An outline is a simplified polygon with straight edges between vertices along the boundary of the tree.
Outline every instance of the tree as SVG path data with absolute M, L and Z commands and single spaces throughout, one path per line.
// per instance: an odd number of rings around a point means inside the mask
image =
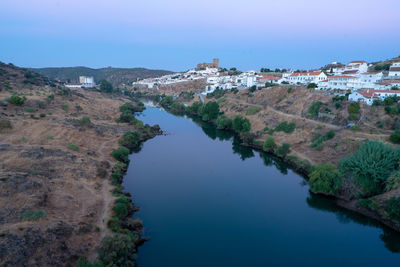
M 250 122 L 247 118 L 244 118 L 244 117 L 240 115 L 236 115 L 234 118 L 233 123 L 233 127 L 236 132 L 240 133 L 244 133 L 250 131 L 251 127 Z
M 279 156 L 282 157 L 286 157 L 286 155 L 290 153 L 290 144 L 286 143 L 283 143 L 283 144 L 275 149 L 275 153 Z
M 112 155 L 115 159 L 124 163 L 128 163 L 129 161 L 129 157 L 128 157 L 130 152 L 129 149 L 123 146 L 120 146 L 120 147 L 113 151 L 112 154 Z
M 103 239 L 101 248 L 99 254 L 99 259 L 103 262 L 105 266 L 135 266 L 135 253 L 136 249 L 135 240 L 124 234 L 117 234 L 113 236 L 108 236 Z
M 340 188 L 342 183 L 341 174 L 335 165 L 331 163 L 327 163 L 325 164 L 319 164 L 313 167 L 310 176 L 309 183 L 311 191 L 318 193 L 335 194 Z
M 309 83 L 307 86 L 308 89 L 316 88 L 317 86 L 317 84 L 313 83 Z
M 129 149 L 132 150 L 138 146 L 140 141 L 140 134 L 137 132 L 136 132 L 129 131 L 125 133 L 119 143 L 120 143 L 120 145 Z
M 218 130 L 219 129 L 227 129 L 232 128 L 232 119 L 224 115 L 220 115 L 217 120 L 216 122 Z
M 202 118 L 204 120 L 213 120 L 217 118 L 219 113 L 219 105 L 218 103 L 214 101 L 210 101 L 205 105 L 204 106 L 201 112 Z
M 9 99 L 8 101 L 12 104 L 17 105 L 15 106 L 20 106 L 24 104 L 26 100 L 26 97 L 22 97 L 22 98 L 16 95 L 12 95 Z
M 102 80 L 100 84 L 100 90 L 103 92 L 110 93 L 113 91 L 113 87 L 112 84 L 105 80 Z
M 396 144 L 400 144 L 400 132 L 397 131 L 395 132 L 392 134 L 391 134 L 389 138 L 391 142 L 392 142 Z
M 268 136 L 265 141 L 263 147 L 263 148 L 265 151 L 269 151 L 275 148 L 276 145 L 275 142 L 274 138 L 272 136 Z
M 255 92 L 257 88 L 256 85 L 254 85 L 249 88 L 249 92 Z

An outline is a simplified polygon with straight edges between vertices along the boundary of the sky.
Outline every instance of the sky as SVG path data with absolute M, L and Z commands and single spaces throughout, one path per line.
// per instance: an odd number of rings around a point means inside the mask
M 243 70 L 258 69 L 262 67 L 306 69 L 318 68 L 333 61 L 345 63 L 354 60 L 365 60 L 369 62 L 389 59 L 400 55 L 400 0 L 337 0 L 333 1 L 315 0 L 203 0 L 199 1 L 185 0 L 0 0 L 0 61 L 26 67 L 48 67 L 85 66 L 97 68 L 102 67 L 141 67 L 182 71 L 194 67 L 197 63 L 210 62 L 216 57 L 220 59 L 220 65 L 227 68 L 234 67 Z

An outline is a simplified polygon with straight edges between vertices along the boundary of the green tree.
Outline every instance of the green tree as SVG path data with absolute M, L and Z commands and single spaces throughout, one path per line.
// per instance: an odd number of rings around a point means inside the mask
M 115 159 L 124 163 L 128 163 L 129 161 L 129 157 L 128 157 L 130 152 L 129 149 L 123 146 L 120 146 L 120 147 L 113 151 L 112 154 L 112 155 Z
M 397 131 L 395 132 L 389 136 L 391 137 L 389 138 L 391 142 L 398 144 L 400 144 L 400 132 Z
M 283 143 L 283 144 L 275 149 L 275 153 L 279 156 L 282 157 L 286 157 L 286 155 L 290 153 L 290 144 L 286 143 Z
M 140 141 L 140 134 L 137 132 L 135 132 L 129 131 L 125 133 L 119 143 L 120 143 L 120 145 L 127 148 L 131 150 L 131 151 L 139 145 Z
M 111 83 L 110 83 L 106 80 L 102 80 L 100 84 L 100 89 L 102 92 L 111 93 L 113 91 L 113 87 Z
M 232 128 L 232 119 L 224 115 L 221 115 L 217 118 L 216 122 L 217 128 L 220 129 L 228 129 Z
M 204 106 L 201 111 L 202 119 L 205 120 L 212 120 L 217 119 L 219 112 L 219 105 L 217 102 L 211 101 L 204 105 Z
M 341 174 L 335 165 L 331 163 L 324 164 L 320 164 L 313 166 L 312 171 L 310 175 L 309 183 L 311 191 L 318 193 L 335 194 L 340 189 L 342 182 Z
M 23 96 L 22 98 L 16 95 L 12 95 L 9 99 L 8 101 L 12 104 L 18 106 L 20 106 L 24 104 L 26 100 L 25 96 L 24 98 Z
M 121 234 L 116 234 L 113 236 L 108 236 L 103 239 L 101 248 L 99 254 L 99 259 L 103 262 L 105 266 L 135 266 L 135 253 L 136 249 L 135 240 L 131 238 L 127 235 Z
M 274 137 L 270 136 L 268 136 L 265 140 L 264 145 L 263 143 L 263 148 L 265 151 L 269 151 L 275 148 L 276 144 L 275 143 Z
M 308 89 L 316 88 L 317 86 L 317 84 L 313 83 L 309 83 L 307 86 Z
M 249 132 L 251 128 L 251 125 L 249 120 L 240 115 L 236 115 L 234 118 L 233 123 L 233 127 L 236 132 L 241 133 Z

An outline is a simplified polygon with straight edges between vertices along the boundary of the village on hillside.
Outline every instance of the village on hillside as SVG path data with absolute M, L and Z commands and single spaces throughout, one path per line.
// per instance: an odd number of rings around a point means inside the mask
M 369 105 L 375 100 L 380 99 L 382 100 L 389 96 L 400 96 L 400 60 L 394 61 L 387 70 L 378 70 L 383 68 L 377 68 L 373 71 L 368 71 L 373 66 L 365 61 L 353 61 L 345 65 L 335 62 L 331 63 L 320 69 L 316 70 L 305 71 L 281 69 L 272 70 L 263 68 L 259 71 L 252 71 L 240 72 L 235 67 L 229 70 L 219 67 L 219 59 L 214 59 L 212 63 L 204 63 L 198 64 L 196 68 L 182 73 L 176 73 L 156 78 L 149 78 L 134 82 L 132 86 L 141 87 L 145 86 L 150 89 L 157 89 L 163 86 L 197 80 L 206 80 L 206 85 L 202 94 L 211 93 L 216 90 L 241 90 L 249 88 L 258 89 L 269 88 L 278 85 L 289 84 L 295 86 L 305 86 L 319 90 L 328 91 L 338 95 L 342 95 L 347 94 L 349 101 L 362 101 Z

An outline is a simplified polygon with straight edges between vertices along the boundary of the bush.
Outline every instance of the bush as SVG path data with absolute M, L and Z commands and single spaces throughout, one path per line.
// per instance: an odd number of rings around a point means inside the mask
M 48 98 L 50 101 L 54 100 L 54 94 L 50 94 L 48 97 Z
M 399 189 L 400 187 L 400 171 L 397 171 L 395 172 L 389 176 L 389 177 L 386 181 L 385 191 L 391 191 L 389 190 Z
M 360 109 L 360 106 L 358 102 L 353 102 L 349 104 L 348 108 L 348 112 L 351 114 L 358 114 Z
M 72 150 L 77 151 L 79 150 L 79 146 L 74 144 L 69 144 L 68 143 L 67 148 Z
M 46 211 L 40 210 L 27 210 L 23 212 L 22 216 L 23 220 L 30 221 L 36 221 L 42 218 L 47 215 Z
M 39 117 L 40 116 L 42 118 L 46 117 L 46 114 L 44 113 L 40 113 Z
M 240 115 L 236 115 L 234 118 L 233 123 L 233 127 L 236 132 L 241 133 L 249 132 L 251 128 L 251 126 L 250 121 L 246 118 L 245 118 Z
M 112 154 L 112 155 L 115 159 L 124 163 L 129 163 L 129 157 L 128 157 L 130 152 L 129 149 L 123 146 L 120 146 L 120 147 L 113 151 Z
M 296 126 L 297 125 L 293 122 L 289 123 L 286 121 L 283 122 L 279 124 L 279 125 L 275 127 L 275 131 L 282 131 L 286 133 L 292 133 L 294 130 Z
M 113 90 L 113 86 L 108 81 L 104 80 L 102 80 L 100 84 L 100 89 L 102 92 L 111 93 Z
M 345 174 L 350 175 L 355 178 L 355 182 L 362 190 L 365 196 L 370 196 L 378 194 L 382 192 L 384 188 L 385 182 L 388 177 L 397 167 L 400 158 L 399 151 L 394 149 L 389 145 L 384 144 L 378 141 L 367 141 L 361 145 L 359 149 L 354 153 L 341 160 L 340 159 L 341 172 Z
M 24 111 L 26 112 L 33 113 L 37 111 L 33 108 L 29 107 L 24 107 Z
M 63 103 L 62 108 L 65 112 L 68 112 L 69 108 L 68 104 L 64 104 Z
M 245 114 L 248 115 L 253 115 L 257 113 L 261 110 L 261 107 L 255 106 L 247 108 Z
M 336 166 L 331 163 L 327 163 L 325 164 L 319 164 L 312 167 L 312 171 L 310 175 L 309 183 L 311 191 L 317 193 L 336 194 L 339 189 L 340 189 L 342 181 L 341 177 L 341 173 L 339 171 Z
M 133 122 L 135 119 L 132 113 L 128 111 L 124 111 L 126 112 L 121 113 L 118 121 L 120 122 L 129 123 Z
M 391 134 L 389 138 L 391 142 L 392 142 L 396 144 L 400 144 L 400 132 L 397 131 L 395 132 L 392 134 Z
M 99 253 L 99 257 L 102 262 L 107 266 L 135 266 L 135 253 L 136 249 L 135 240 L 131 238 L 127 235 L 121 234 L 115 234 L 117 235 L 105 237 L 102 242 L 102 245 Z
M 91 125 L 91 121 L 89 117 L 83 116 L 85 117 L 80 118 L 82 119 L 72 121 L 75 122 L 73 123 L 79 126 L 86 127 L 90 127 Z
M 265 151 L 269 151 L 274 149 L 276 145 L 275 142 L 274 138 L 272 136 L 268 136 L 265 140 L 264 145 L 263 143 L 263 148 Z
M 307 85 L 308 90 L 309 89 L 316 88 L 317 86 L 317 84 L 313 83 L 311 83 Z
M 286 143 L 283 143 L 283 144 L 275 149 L 275 153 L 279 156 L 282 157 L 286 157 L 287 154 L 290 153 L 290 144 Z
M 348 117 L 349 122 L 350 121 L 354 121 L 358 119 L 358 114 L 350 113 Z
M 12 129 L 13 127 L 11 121 L 5 119 L 1 119 L 0 122 L 0 130 L 7 129 Z
M 160 103 L 160 105 L 166 109 L 169 109 L 173 103 L 174 101 L 173 102 L 173 97 L 171 96 L 166 96 L 164 97 L 163 97 Z
M 354 125 L 349 128 L 351 131 L 360 131 L 361 129 L 358 125 Z
M 22 97 L 22 98 L 16 95 L 12 95 L 8 100 L 8 102 L 14 105 L 19 106 L 23 105 L 25 103 L 26 99 L 26 97 Z
M 129 211 L 127 205 L 123 203 L 115 203 L 117 204 L 113 207 L 114 215 L 120 218 L 125 218 L 129 213 Z
M 312 104 L 309 108 L 307 112 L 307 115 L 314 117 L 317 117 L 319 113 L 319 111 L 323 103 L 319 101 L 315 101 L 317 102 L 313 102 Z
M 224 115 L 220 115 L 216 121 L 217 129 L 228 129 L 232 128 L 232 119 Z
M 77 263 L 76 267 L 106 267 L 103 264 L 103 263 L 97 261 L 93 263 L 89 262 L 85 257 L 80 257 Z
M 392 197 L 388 200 L 387 200 L 385 204 L 386 204 L 384 208 L 390 218 L 396 220 L 396 221 L 400 221 L 400 197 Z
M 315 135 L 311 140 L 311 147 L 312 147 L 318 150 L 322 150 L 323 146 L 322 143 L 333 138 L 335 136 L 335 132 L 332 130 L 330 130 L 324 135 L 323 136 L 320 134 Z
M 139 146 L 140 140 L 140 134 L 137 132 L 135 132 L 129 131 L 125 133 L 119 143 L 120 143 L 120 145 L 129 149 L 132 151 L 134 149 Z
M 202 102 L 198 101 L 194 102 L 188 109 L 190 112 L 200 115 L 201 109 L 202 111 L 203 106 Z

